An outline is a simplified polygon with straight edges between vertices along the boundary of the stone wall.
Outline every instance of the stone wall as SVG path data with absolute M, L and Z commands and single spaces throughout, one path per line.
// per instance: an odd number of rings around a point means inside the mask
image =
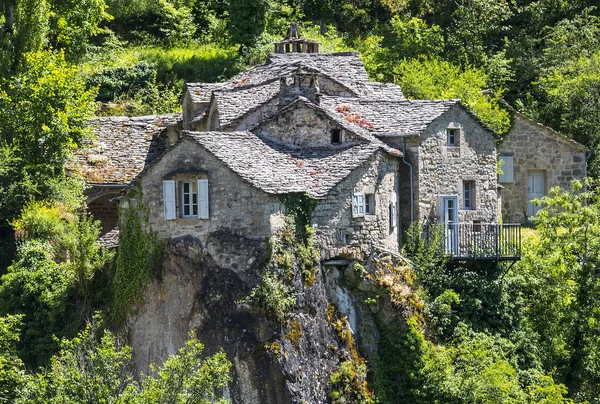
M 118 195 L 115 193 L 108 193 L 110 194 L 105 194 L 95 199 L 87 204 L 88 210 L 93 217 L 101 222 L 101 236 L 107 233 L 116 227 L 118 223 L 118 206 L 116 201 L 111 200 Z
M 413 165 L 415 220 L 435 220 L 437 215 L 436 204 L 440 195 L 457 195 L 459 207 L 459 222 L 467 224 L 477 219 L 484 223 L 495 223 L 498 218 L 497 191 L 496 146 L 494 137 L 460 106 L 456 105 L 432 122 L 421 135 L 406 138 L 406 160 Z M 410 222 L 410 190 L 406 185 L 409 181 L 409 167 L 401 167 L 403 177 L 401 179 L 402 187 L 401 198 L 403 231 L 407 228 Z M 463 208 L 463 181 L 471 181 L 475 184 L 474 209 L 468 210 Z M 447 127 L 455 127 L 461 130 L 456 146 L 447 146 Z M 402 146 L 402 138 L 389 141 L 401 150 Z
M 249 112 L 237 121 L 234 122 L 223 129 L 229 131 L 244 131 L 252 129 L 261 122 L 275 114 L 279 108 L 279 98 L 275 97 L 274 99 Z
M 228 168 L 219 160 L 196 143 L 186 138 L 152 166 L 141 176 L 141 184 L 143 191 L 143 201 L 149 210 L 150 227 L 162 238 L 167 239 L 187 235 L 197 238 L 211 252 L 211 256 L 220 264 L 243 272 L 257 258 L 245 255 L 237 249 L 235 239 L 264 241 L 272 235 L 272 229 L 278 228 L 282 221 L 282 215 L 278 214 L 283 209 L 278 196 L 266 193 L 252 186 Z M 164 220 L 163 189 L 163 180 L 172 179 L 184 179 L 208 178 L 209 187 L 209 219 L 181 218 L 170 220 Z M 181 209 L 178 202 L 177 210 L 179 215 Z M 227 243 L 217 242 L 227 238 Z
M 397 202 L 398 182 L 398 168 L 399 160 L 380 152 L 357 169 L 335 187 L 331 191 L 325 200 L 320 203 L 316 209 L 313 218 L 313 223 L 317 231 L 318 243 L 322 249 L 322 258 L 327 259 L 339 256 L 345 256 L 355 258 L 364 258 L 362 254 L 370 250 L 372 244 L 394 251 L 398 250 L 398 222 L 393 228 L 390 224 L 390 202 Z M 355 192 L 367 194 L 374 194 L 375 202 L 375 214 L 356 218 L 352 218 L 352 197 Z M 396 203 L 397 217 L 403 207 Z
M 254 132 L 268 138 L 273 138 L 284 143 L 305 147 L 319 147 L 323 146 L 332 147 L 344 147 L 346 143 L 355 143 L 361 140 L 357 136 L 348 131 L 344 130 L 334 121 L 330 118 L 321 114 L 301 103 L 299 103 L 289 109 L 279 114 L 272 119 L 267 121 L 255 130 Z M 343 138 L 343 143 L 336 145 L 331 145 L 331 131 L 335 129 L 340 130 Z
M 587 173 L 586 156 L 586 148 L 554 131 L 515 112 L 513 116 L 513 124 L 508 134 L 499 148 L 499 154 L 512 155 L 514 159 L 514 183 L 502 183 L 502 215 L 504 223 L 523 223 L 527 221 L 528 193 L 528 170 L 545 171 L 545 188 L 546 192 L 553 187 L 558 186 L 565 189 L 570 189 L 571 180 L 583 178 Z

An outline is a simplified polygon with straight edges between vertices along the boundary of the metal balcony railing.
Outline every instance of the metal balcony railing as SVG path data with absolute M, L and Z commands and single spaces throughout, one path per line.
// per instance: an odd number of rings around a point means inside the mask
M 440 249 L 444 249 L 451 260 L 461 261 L 472 260 L 521 260 L 521 224 L 512 224 L 454 223 L 447 224 L 435 224 L 425 225 L 424 234 L 428 246 L 435 242 L 440 243 Z

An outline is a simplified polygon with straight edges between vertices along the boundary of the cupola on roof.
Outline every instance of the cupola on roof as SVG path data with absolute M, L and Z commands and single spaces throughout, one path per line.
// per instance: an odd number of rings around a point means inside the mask
M 286 35 L 282 41 L 274 43 L 275 47 L 275 53 L 319 53 L 319 42 L 301 37 L 299 28 L 296 23 L 292 23 Z

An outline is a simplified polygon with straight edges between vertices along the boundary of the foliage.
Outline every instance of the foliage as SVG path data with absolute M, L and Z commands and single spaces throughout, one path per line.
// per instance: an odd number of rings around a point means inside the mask
M 56 49 L 64 49 L 68 60 L 72 62 L 78 62 L 90 51 L 91 39 L 98 35 L 107 32 L 102 26 L 104 22 L 108 21 L 113 17 L 106 10 L 107 6 L 104 0 L 49 0 L 50 9 L 49 28 L 49 42 Z
M 600 314 L 599 310 L 600 280 L 595 274 L 600 263 L 600 224 L 597 219 L 600 212 L 600 194 L 595 182 L 589 180 L 584 183 L 574 181 L 571 192 L 553 188 L 547 197 L 542 198 L 543 208 L 534 219 L 539 233 L 539 239 L 530 241 L 526 254 L 526 258 L 520 266 L 519 271 L 524 280 L 522 289 L 518 289 L 519 297 L 526 299 L 524 316 L 538 335 L 540 354 L 546 367 L 552 366 L 557 367 L 557 376 L 564 380 L 571 394 L 579 400 L 592 400 L 600 394 L 600 366 L 599 357 Z
M 90 87 L 98 87 L 98 93 L 96 99 L 100 101 L 107 101 L 115 99 L 119 96 L 132 94 L 149 87 L 154 84 L 156 77 L 156 69 L 151 66 L 146 62 L 140 62 L 132 66 L 127 67 L 123 66 L 105 69 L 101 72 L 90 76 L 86 78 L 86 84 Z
M 56 179 L 64 176 L 66 160 L 72 150 L 80 145 L 88 137 L 89 129 L 85 127 L 85 122 L 92 115 L 94 91 L 85 89 L 85 85 L 75 66 L 65 63 L 63 53 L 39 52 L 25 55 L 16 75 L 8 81 L 5 89 L 0 90 L 0 143 L 10 144 L 13 151 L 13 162 L 0 179 L 0 193 L 4 198 L 0 220 L 13 219 L 29 199 L 44 199 L 51 196 Z
M 116 262 L 116 271 L 114 279 L 114 296 L 111 315 L 111 320 L 117 323 L 124 321 L 127 316 L 133 312 L 141 301 L 143 291 L 155 276 L 163 254 L 164 245 L 157 237 L 156 233 L 148 230 L 148 212 L 143 204 L 141 189 L 136 189 L 127 194 L 126 207 L 121 209 L 119 216 L 120 220 L 119 227 L 119 247 Z
M 230 379 L 229 373 L 231 365 L 222 351 L 205 359 L 201 359 L 203 347 L 195 338 L 191 337 L 176 355 L 171 355 L 158 371 L 157 378 L 147 377 L 137 383 L 129 370 L 132 356 L 131 348 L 121 345 L 115 336 L 107 330 L 100 334 L 100 324 L 94 321 L 74 339 L 61 341 L 61 352 L 52 358 L 51 365 L 44 373 L 28 376 L 25 385 L 18 396 L 16 403 L 68 402 L 79 403 L 105 402 L 150 403 L 179 402 L 226 403 L 225 398 L 220 398 L 219 391 L 225 387 Z
M 263 276 L 260 284 L 252 290 L 247 300 L 264 310 L 267 315 L 281 322 L 282 322 L 296 305 L 296 297 L 293 288 L 284 283 L 280 276 L 267 270 Z
M 339 369 L 334 372 L 330 375 L 330 382 L 332 385 L 332 390 L 330 394 L 331 402 L 337 404 L 354 403 L 367 404 L 374 403 L 373 395 L 368 389 L 366 380 L 367 374 L 367 368 L 365 363 L 357 363 L 350 360 L 346 360 L 340 365 Z
M 551 375 L 544 375 L 538 372 L 532 372 L 527 379 L 521 377 L 511 357 L 514 348 L 507 340 L 484 333 L 475 333 L 462 323 L 457 327 L 451 344 L 447 346 L 435 345 L 426 339 L 424 333 L 418 329 L 416 320 L 410 319 L 407 325 L 407 329 L 401 333 L 394 327 L 379 325 L 381 334 L 375 368 L 375 386 L 378 399 L 384 403 L 401 402 L 428 403 L 433 402 L 456 403 L 503 402 L 535 403 L 546 402 L 571 402 L 563 397 L 565 391 L 564 386 L 555 384 Z
M 230 0 L 228 5 L 229 19 L 227 28 L 232 42 L 249 47 L 252 46 L 257 37 L 265 30 L 267 7 L 268 4 L 266 0 Z
M 22 386 L 24 379 L 24 365 L 17 355 L 16 343 L 19 341 L 20 327 L 23 315 L 9 315 L 4 317 L 0 317 L 0 400 L 8 402 L 13 402 L 16 396 L 17 391 Z
M 73 292 L 74 280 L 74 274 L 63 270 L 60 264 L 54 261 L 50 245 L 44 242 L 36 241 L 27 241 L 19 246 L 17 258 L 2 277 L 0 287 L 0 307 L 3 315 L 10 314 L 18 314 L 25 315 L 22 325 L 23 332 L 19 344 L 19 357 L 29 366 L 35 366 L 46 362 L 58 347 L 52 335 L 63 336 L 68 332 L 69 325 L 74 326 L 69 320 L 69 295 Z
M 494 95 L 484 95 L 481 90 L 486 89 L 488 77 L 483 70 L 468 66 L 463 69 L 458 65 L 435 58 L 409 60 L 398 65 L 394 71 L 398 78 L 398 83 L 407 97 L 418 99 L 441 99 L 460 98 L 465 105 L 477 114 L 479 118 L 498 133 L 503 134 L 508 131 L 510 124 L 508 112 L 500 108 L 498 101 L 502 94 L 502 89 L 495 89 Z
M 328 323 L 333 327 L 337 334 L 345 349 L 341 358 L 343 360 L 338 369 L 330 374 L 331 391 L 329 395 L 331 399 L 332 403 L 357 403 L 370 404 L 375 402 L 375 397 L 367 381 L 367 362 L 359 354 L 350 328 L 346 317 L 342 317 L 334 305 L 328 303 L 326 315 Z
M 299 319 L 295 319 L 289 323 L 289 332 L 284 337 L 297 349 L 299 349 L 302 336 L 302 326 Z

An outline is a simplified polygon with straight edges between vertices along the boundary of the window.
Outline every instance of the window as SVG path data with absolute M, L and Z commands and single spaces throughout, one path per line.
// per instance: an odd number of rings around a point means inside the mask
M 395 202 L 391 202 L 389 207 L 390 211 L 389 213 L 390 221 L 390 228 L 392 229 L 396 228 L 397 217 L 396 212 L 396 204 Z
M 178 218 L 191 218 L 196 217 L 200 219 L 209 219 L 208 179 L 200 179 L 193 181 L 163 180 L 163 193 L 164 215 L 165 220 L 173 220 Z M 177 187 L 179 190 L 178 194 L 175 192 Z
M 447 145 L 450 146 L 457 146 L 458 144 L 460 129 L 456 128 L 448 128 L 447 131 Z
M 514 181 L 514 156 L 504 156 L 499 157 L 501 164 L 500 170 L 502 171 L 502 174 L 499 174 L 498 182 L 509 183 Z
M 473 220 L 473 232 L 481 232 L 481 220 Z
M 368 215 L 374 215 L 375 213 L 375 199 L 373 194 L 366 194 L 365 197 L 365 214 Z
M 342 131 L 339 129 L 332 129 L 331 132 L 331 144 L 341 144 L 342 142 Z
M 468 210 L 475 209 L 475 181 L 463 181 L 463 209 Z
M 353 195 L 352 212 L 352 216 L 355 217 L 363 217 L 365 214 L 365 195 L 361 193 L 356 193 Z
M 198 192 L 197 183 L 193 182 L 180 182 L 181 196 L 181 217 L 186 218 L 192 217 L 198 215 Z

